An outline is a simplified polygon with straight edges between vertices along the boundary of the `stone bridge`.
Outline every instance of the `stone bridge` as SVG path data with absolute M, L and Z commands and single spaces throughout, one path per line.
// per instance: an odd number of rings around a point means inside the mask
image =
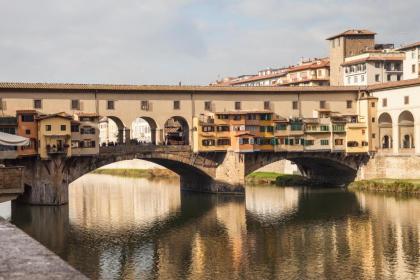
M 54 157 L 49 160 L 40 160 L 37 156 L 6 161 L 9 166 L 25 166 L 24 178 L 25 192 L 19 199 L 24 202 L 32 204 L 51 205 L 60 205 L 68 202 L 68 185 L 78 178 L 96 169 L 108 164 L 124 160 L 141 159 L 161 165 L 177 173 L 180 177 L 181 190 L 197 191 L 215 193 L 225 193 L 244 194 L 245 176 L 266 165 L 283 159 L 287 159 L 297 164 L 303 175 L 314 180 L 336 185 L 346 184 L 354 180 L 360 166 L 369 160 L 369 154 L 347 155 L 343 153 L 319 152 L 263 152 L 245 153 L 223 152 L 193 153 L 190 146 L 123 145 L 107 147 L 101 147 L 99 155 L 91 156 L 83 156 L 67 158 L 60 156 Z

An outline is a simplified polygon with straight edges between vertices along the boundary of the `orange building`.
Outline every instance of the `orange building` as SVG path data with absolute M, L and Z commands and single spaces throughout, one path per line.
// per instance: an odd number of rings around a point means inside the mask
M 25 137 L 30 139 L 30 146 L 25 146 L 19 147 L 17 151 L 19 157 L 26 156 L 33 156 L 38 154 L 38 127 L 36 118 L 40 114 L 34 110 L 16 110 L 17 124 L 17 135 Z

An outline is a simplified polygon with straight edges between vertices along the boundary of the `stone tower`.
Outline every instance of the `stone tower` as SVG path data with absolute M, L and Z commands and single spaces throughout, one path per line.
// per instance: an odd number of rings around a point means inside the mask
M 344 63 L 344 59 L 347 57 L 356 55 L 361 53 L 367 49 L 373 49 L 375 44 L 375 37 L 376 33 L 366 30 L 348 30 L 344 32 L 328 38 L 327 39 L 330 45 L 329 47 L 330 63 L 330 85 L 335 86 L 339 86 L 343 85 L 343 76 L 341 64 Z

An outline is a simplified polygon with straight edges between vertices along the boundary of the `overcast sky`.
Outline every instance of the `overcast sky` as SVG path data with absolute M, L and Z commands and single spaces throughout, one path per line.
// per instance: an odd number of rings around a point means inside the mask
M 293 0 L 78 0 L 0 0 L 0 81 L 102 83 L 145 84 L 177 84 L 180 80 L 184 84 L 206 84 L 221 77 L 252 73 L 267 67 L 280 67 L 297 63 L 301 57 L 322 57 L 328 54 L 325 38 L 350 28 L 366 28 L 378 33 L 377 42 L 399 44 L 420 41 L 420 0 L 391 1 L 387 0 Z

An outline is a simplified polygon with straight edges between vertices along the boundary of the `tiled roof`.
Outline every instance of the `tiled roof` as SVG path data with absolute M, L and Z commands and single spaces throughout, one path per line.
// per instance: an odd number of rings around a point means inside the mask
M 420 41 L 418 42 L 417 42 L 403 46 L 397 49 L 398 50 L 405 50 L 417 47 L 420 47 Z
M 84 84 L 40 83 L 20 83 L 0 82 L 0 91 L 11 90 L 38 91 L 45 90 L 46 92 L 51 91 L 75 91 L 98 92 L 103 92 L 124 93 L 133 92 L 137 93 L 144 92 L 150 93 L 173 92 L 204 94 L 212 92 L 229 93 L 259 93 L 263 94 L 269 92 L 277 93 L 298 92 L 344 92 L 355 91 L 359 89 L 359 87 L 346 86 L 327 86 L 287 87 L 276 87 L 270 86 L 250 87 L 216 86 L 176 86 L 154 85 L 124 85 L 102 84 Z
M 402 56 L 381 56 L 383 57 L 375 56 L 368 56 L 370 57 L 366 57 L 349 61 L 347 61 L 341 64 L 342 66 L 351 65 L 368 61 L 400 61 L 404 60 L 404 57 Z
M 325 40 L 331 40 L 338 37 L 347 36 L 358 36 L 362 35 L 363 36 L 367 36 L 376 35 L 376 33 L 365 29 L 352 29 L 330 37 Z
M 287 71 L 286 71 L 279 73 L 275 73 L 267 75 L 265 75 L 250 77 L 251 78 L 235 81 L 230 81 L 229 83 L 232 85 L 241 84 L 254 81 L 265 80 L 267 79 L 281 77 L 287 75 Z
M 288 72 L 294 72 L 311 69 L 317 69 L 327 67 L 329 66 L 329 61 L 328 59 L 324 59 L 322 60 L 318 60 L 311 63 L 306 63 L 302 65 L 293 66 L 289 68 L 288 67 Z
M 366 88 L 370 91 L 379 91 L 387 89 L 398 88 L 412 86 L 420 86 L 420 78 L 415 79 L 405 80 L 404 80 L 379 84 L 369 86 Z

